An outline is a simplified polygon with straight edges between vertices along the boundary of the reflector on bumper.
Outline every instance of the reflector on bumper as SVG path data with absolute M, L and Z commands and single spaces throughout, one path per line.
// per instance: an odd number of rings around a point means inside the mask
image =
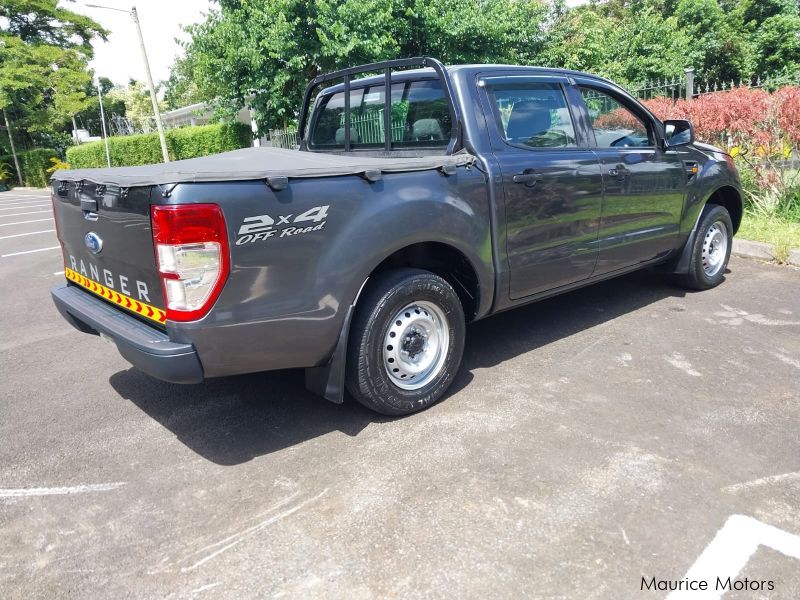
M 166 320 L 166 311 L 129 297 L 85 277 L 69 268 L 65 267 L 65 275 L 68 280 L 79 285 L 85 289 L 127 310 L 160 324 L 164 324 Z

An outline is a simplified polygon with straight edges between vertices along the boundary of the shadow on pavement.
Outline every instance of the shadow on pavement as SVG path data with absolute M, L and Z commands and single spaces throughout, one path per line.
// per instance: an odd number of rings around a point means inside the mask
M 204 384 L 184 386 L 160 382 L 132 368 L 112 375 L 110 382 L 114 389 L 172 432 L 191 449 L 212 462 L 223 465 L 235 465 L 335 431 L 355 436 L 370 423 L 390 420 L 362 407 L 350 398 L 342 405 L 335 405 L 313 395 L 304 389 L 303 370 L 280 371 L 208 380 Z M 467 343 L 461 371 L 448 395 L 456 393 L 471 383 L 473 369 L 491 367 L 513 357 L 609 321 L 668 297 L 683 297 L 685 292 L 667 282 L 663 275 L 652 271 L 643 271 L 605 282 L 495 316 L 471 325 L 467 331 Z

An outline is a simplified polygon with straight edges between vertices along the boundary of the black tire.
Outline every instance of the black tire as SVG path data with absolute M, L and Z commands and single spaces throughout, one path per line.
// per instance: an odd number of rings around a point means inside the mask
M 733 227 L 731 218 L 726 208 L 722 206 L 708 203 L 703 209 L 698 225 L 695 237 L 691 240 L 692 246 L 690 259 L 687 273 L 676 276 L 677 283 L 688 289 L 698 291 L 705 290 L 718 286 L 724 279 L 732 247 L 733 233 Z M 704 259 L 704 248 L 713 234 L 712 230 L 714 226 L 725 228 L 726 244 L 723 263 L 710 274 L 706 271 Z
M 448 282 L 431 272 L 416 269 L 402 268 L 381 273 L 371 278 L 358 303 L 349 335 L 346 374 L 346 386 L 351 395 L 364 406 L 384 415 L 400 416 L 426 409 L 438 401 L 453 382 L 461 362 L 465 336 L 465 322 L 463 308 L 457 295 Z M 399 312 L 417 302 L 438 309 L 446 318 L 446 326 L 437 328 L 439 339 L 443 341 L 446 330 L 448 349 L 438 352 L 434 367 L 416 383 L 401 383 L 395 378 L 403 375 L 390 376 L 388 369 L 393 367 L 387 357 L 385 342 L 391 334 L 408 349 L 415 350 L 414 339 L 422 328 L 406 327 L 394 319 Z M 417 389 L 403 389 L 402 385 L 415 385 L 429 378 L 429 382 Z M 424 356 L 430 341 L 418 341 L 426 350 L 417 350 L 417 355 Z M 425 318 L 420 312 L 413 309 L 419 317 L 411 318 Z M 410 313 L 405 311 L 404 316 L 409 317 Z M 402 362 L 398 354 L 397 362 Z

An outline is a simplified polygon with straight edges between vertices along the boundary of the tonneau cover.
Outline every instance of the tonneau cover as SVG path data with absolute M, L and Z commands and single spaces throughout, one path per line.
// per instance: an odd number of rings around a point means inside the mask
M 281 177 L 293 178 L 324 177 L 381 172 L 388 173 L 426 170 L 467 165 L 474 163 L 475 157 L 464 152 L 449 156 L 431 156 L 407 158 L 399 157 L 376 158 L 326 154 L 274 148 L 246 148 L 214 155 L 166 163 L 128 167 L 100 168 L 55 171 L 51 179 L 59 181 L 89 181 L 100 184 L 113 185 L 125 188 L 132 187 L 193 182 L 202 182 L 254 180 Z

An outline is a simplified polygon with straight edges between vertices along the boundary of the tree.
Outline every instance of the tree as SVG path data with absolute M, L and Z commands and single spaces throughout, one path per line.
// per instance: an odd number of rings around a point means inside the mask
M 124 113 L 135 129 L 147 133 L 154 130 L 153 112 L 152 103 L 147 86 L 142 82 L 131 79 L 126 87 L 114 87 L 106 94 L 109 101 L 124 104 Z M 163 100 L 158 107 L 163 111 L 166 107 Z
M 685 68 L 690 66 L 688 57 L 692 43 L 684 31 L 679 28 L 677 20 L 674 16 L 664 17 L 650 5 L 639 9 L 630 11 L 625 18 L 617 22 L 616 27 L 609 33 L 608 42 L 612 59 L 605 71 L 611 77 L 626 82 L 636 82 L 682 76 Z
M 756 73 L 761 76 L 795 75 L 800 74 L 800 18 L 795 14 L 778 14 L 769 17 L 760 25 L 753 38 L 756 54 Z
M 610 36 L 617 26 L 617 21 L 586 5 L 556 15 L 554 20 L 546 35 L 541 61 L 544 66 L 555 67 L 606 74 L 611 63 L 611 47 L 609 43 Z
M 87 103 L 84 90 L 89 77 L 87 65 L 92 53 L 90 42 L 96 35 L 105 38 L 106 31 L 91 19 L 58 6 L 57 0 L 1 0 L 0 5 L 0 106 L 13 120 L 17 129 L 30 136 L 39 133 L 51 133 L 61 126 Z
M 674 10 L 678 26 L 685 32 L 690 42 L 689 54 L 691 66 L 707 81 L 726 81 L 737 80 L 750 75 L 751 67 L 748 60 L 749 49 L 746 37 L 737 33 L 728 20 L 725 13 L 717 0 L 680 0 Z
M 190 64 L 197 87 L 197 97 L 213 100 L 219 112 L 233 114 L 252 93 L 260 127 L 281 126 L 295 120 L 304 86 L 318 73 L 356 64 L 401 56 L 432 54 L 448 62 L 505 62 L 537 56 L 546 9 L 540 0 L 277 0 L 267 3 L 243 3 L 233 0 L 220 0 L 220 10 L 210 12 L 205 22 L 187 28 L 193 39 L 186 45 L 186 60 Z
M 199 90 L 194 77 L 194 65 L 192 61 L 189 57 L 179 57 L 170 69 L 170 75 L 166 82 L 164 82 L 164 100 L 167 108 L 171 110 L 210 100 L 202 95 Z

